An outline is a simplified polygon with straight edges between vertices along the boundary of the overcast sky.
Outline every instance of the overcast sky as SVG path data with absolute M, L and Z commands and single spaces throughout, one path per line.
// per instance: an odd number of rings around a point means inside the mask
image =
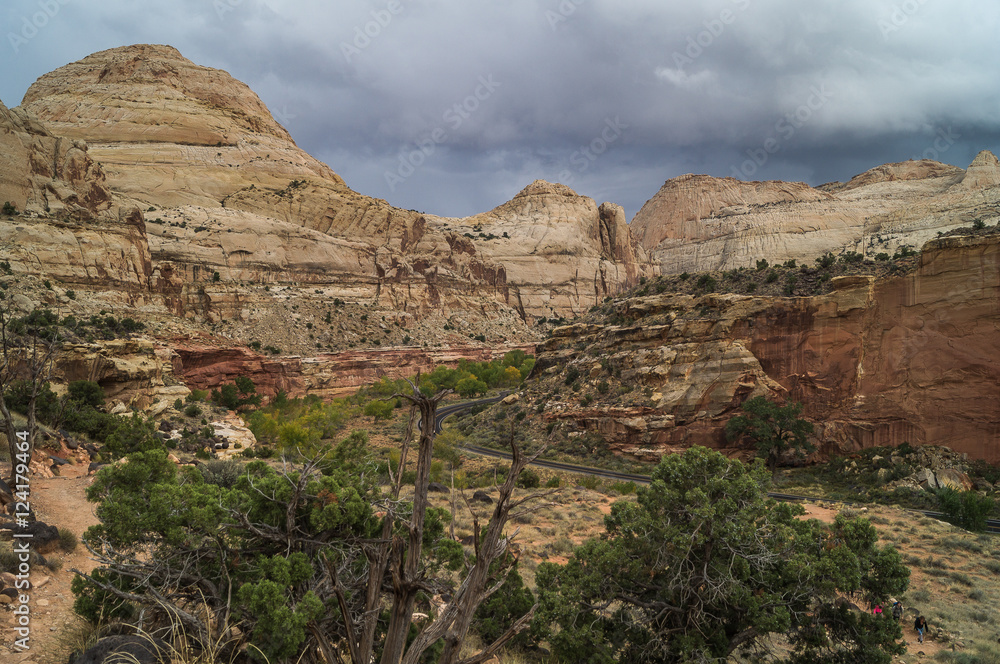
M 404 207 L 447 216 L 464 216 L 493 208 L 536 179 L 564 182 L 586 196 L 623 204 L 630 219 L 668 178 L 691 172 L 753 180 L 799 180 L 814 184 L 845 179 L 879 164 L 927 156 L 965 168 L 980 149 L 999 150 L 1000 129 L 1000 2 L 978 0 L 578 0 L 4 0 L 0 99 L 14 107 L 37 76 L 99 50 L 136 43 L 167 43 L 198 64 L 224 69 L 254 89 L 302 148 L 330 165 L 354 189 Z

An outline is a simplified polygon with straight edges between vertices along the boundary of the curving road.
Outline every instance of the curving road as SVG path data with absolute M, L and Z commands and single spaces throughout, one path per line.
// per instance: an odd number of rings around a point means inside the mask
M 531 465 L 548 469 L 594 476 L 621 481 L 630 481 L 639 484 L 649 484 L 651 480 L 649 476 L 612 471 L 560 462 L 537 459 Z M 505 392 L 498 396 L 455 404 L 439 409 L 436 418 L 436 432 L 440 433 L 444 419 L 463 411 L 481 405 L 486 405 L 498 402 L 510 394 Z M 867 506 L 863 503 L 855 503 L 847 501 L 836 501 L 819 498 L 772 492 L 767 495 L 771 498 L 785 502 L 797 502 L 810 501 L 835 503 L 862 507 Z M 510 453 L 483 447 L 467 445 L 457 449 L 473 454 L 511 460 Z M 920 510 L 906 510 L 912 513 L 916 513 L 943 521 L 946 515 L 939 512 Z M 987 520 L 986 533 L 1000 534 L 1000 520 Z

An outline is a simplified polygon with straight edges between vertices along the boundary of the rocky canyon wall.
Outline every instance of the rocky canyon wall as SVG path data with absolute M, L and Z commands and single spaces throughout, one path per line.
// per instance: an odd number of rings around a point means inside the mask
M 723 427 L 745 398 L 758 395 L 804 402 L 804 415 L 816 423 L 816 439 L 823 454 L 838 453 L 876 445 L 939 444 L 994 463 L 1000 462 L 1000 310 L 1000 244 L 995 237 L 958 236 L 933 241 L 927 244 L 914 273 L 876 281 L 867 277 L 839 277 L 831 294 L 806 298 L 769 298 L 734 295 L 682 296 L 665 294 L 617 302 L 619 324 L 590 323 L 559 329 L 541 348 L 537 370 L 554 374 L 575 365 L 591 384 L 617 367 L 622 383 L 640 388 L 621 399 L 606 399 L 586 408 L 566 403 L 552 408 L 547 416 L 578 428 L 601 432 L 619 452 L 650 458 L 699 443 L 734 454 L 748 454 L 725 439 Z

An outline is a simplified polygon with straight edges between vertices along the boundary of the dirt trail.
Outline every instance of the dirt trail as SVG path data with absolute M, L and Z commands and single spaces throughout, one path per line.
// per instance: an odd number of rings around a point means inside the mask
M 82 621 L 73 612 L 73 595 L 69 587 L 73 577 L 72 568 L 89 571 L 95 566 L 81 543 L 74 552 L 67 554 L 60 551 L 46 555 L 48 559 L 61 559 L 62 568 L 54 572 L 43 566 L 35 566 L 31 571 L 31 581 L 34 586 L 30 591 L 31 629 L 29 650 L 24 652 L 13 650 L 14 633 L 13 614 L 8 611 L 0 612 L 0 662 L 7 664 L 64 664 L 76 645 L 69 636 Z M 85 493 L 93 478 L 87 476 L 87 466 L 83 464 L 62 466 L 62 476 L 51 478 L 32 478 L 30 499 L 37 518 L 45 523 L 70 530 L 79 538 L 88 527 L 97 523 L 93 504 L 86 502 Z

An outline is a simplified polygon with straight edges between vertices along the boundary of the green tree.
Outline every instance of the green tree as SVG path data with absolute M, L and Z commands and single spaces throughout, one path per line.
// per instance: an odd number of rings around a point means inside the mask
M 975 491 L 958 491 L 948 487 L 937 490 L 936 494 L 939 501 L 940 508 L 945 514 L 948 521 L 960 527 L 973 532 L 985 532 L 988 518 L 996 506 L 995 500 L 988 496 L 979 494 Z
M 381 400 L 373 400 L 364 406 L 363 411 L 365 415 L 373 417 L 376 421 L 380 419 L 391 419 L 394 408 L 392 402 Z
M 788 451 L 792 451 L 799 455 L 804 455 L 816 449 L 807 438 L 813 431 L 813 424 L 799 417 L 802 410 L 802 404 L 793 402 L 780 405 L 762 396 L 758 396 L 743 402 L 742 409 L 745 414 L 732 417 L 725 426 L 726 435 L 729 440 L 737 440 L 744 437 L 749 438 L 765 461 L 773 476 L 782 455 Z
M 143 419 L 137 414 L 133 414 L 131 417 L 118 419 L 116 426 L 108 436 L 101 452 L 107 453 L 112 459 L 121 458 L 132 453 L 163 449 L 163 444 L 156 436 L 155 428 L 151 422 Z
M 88 406 L 92 408 L 96 408 L 101 407 L 104 403 L 105 397 L 103 389 L 96 381 L 79 380 L 70 382 L 67 388 L 67 394 L 69 401 L 81 406 Z
M 466 398 L 471 398 L 478 395 L 487 393 L 488 387 L 486 383 L 473 377 L 468 378 L 464 378 L 457 383 L 456 390 L 461 397 Z
M 511 366 L 505 368 L 500 383 L 501 385 L 507 387 L 516 387 L 522 380 L 522 376 L 520 370 L 515 367 Z
M 257 394 L 255 385 L 251 379 L 245 376 L 238 376 L 232 384 L 224 384 L 217 390 L 212 390 L 211 397 L 213 402 L 231 410 L 238 410 L 247 406 L 259 406 L 262 399 L 261 395 Z
M 865 520 L 839 517 L 833 526 L 795 518 L 803 513 L 801 506 L 774 502 L 765 496 L 770 484 L 768 472 L 759 462 L 750 467 L 698 446 L 663 459 L 653 474 L 651 486 L 639 489 L 637 500 L 616 502 L 606 520 L 606 535 L 580 545 L 566 565 L 541 564 L 536 577 L 541 606 L 532 629 L 555 628 L 548 641 L 561 661 L 610 664 L 652 662 L 717 663 L 738 656 L 744 661 L 781 661 L 766 649 L 771 636 L 783 635 L 792 646 L 789 662 L 858 662 L 885 664 L 902 651 L 900 625 L 848 607 L 844 597 L 863 603 L 882 601 L 907 589 L 909 573 L 892 547 L 879 548 L 876 530 Z
M 391 487 L 384 496 L 378 485 L 377 463 L 360 432 L 300 463 L 286 462 L 277 468 L 256 460 L 231 473 L 211 466 L 177 469 L 160 449 L 132 453 L 127 462 L 102 468 L 88 494 L 102 523 L 88 530 L 84 540 L 99 566 L 74 585 L 80 610 L 93 619 L 99 602 L 124 601 L 141 608 L 149 628 L 184 628 L 194 641 L 222 643 L 219 660 L 316 663 L 349 661 L 353 664 L 421 664 L 434 655 L 440 664 L 457 664 L 476 610 L 503 582 L 513 563 L 506 528 L 510 513 L 525 501 L 512 499 L 517 477 L 529 461 L 511 440 L 513 464 L 472 553 L 446 535 L 448 511 L 431 507 L 428 498 L 437 403 L 444 394 L 429 399 L 417 392 L 395 395 L 414 404 Z M 511 607 L 524 606 L 511 599 L 503 605 L 512 610 L 497 619 L 508 627 L 475 661 L 485 661 L 528 624 L 535 607 L 516 617 Z M 423 625 L 413 620 L 428 589 L 443 587 L 461 573 L 448 604 Z M 412 501 L 401 496 L 403 474 L 415 476 Z M 300 424 L 299 418 L 278 427 L 293 425 L 312 442 L 320 434 Z M 407 470 L 407 449 L 414 446 L 416 471 Z M 510 596 L 523 599 L 523 593 L 509 585 Z M 315 407 L 306 400 L 287 409 Z

